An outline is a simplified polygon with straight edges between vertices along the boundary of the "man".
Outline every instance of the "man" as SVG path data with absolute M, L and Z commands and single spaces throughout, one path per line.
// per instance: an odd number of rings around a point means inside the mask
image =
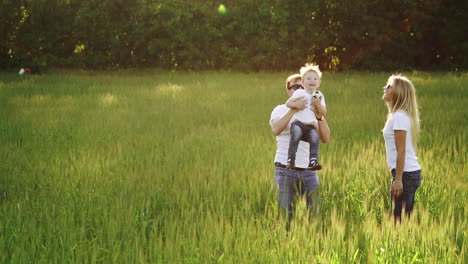
M 296 195 L 306 195 L 307 207 L 313 211 L 318 211 L 319 205 L 319 199 L 318 191 L 319 181 L 317 171 L 308 170 L 309 156 L 309 147 L 308 143 L 301 141 L 297 151 L 295 169 L 286 169 L 290 137 L 290 124 L 291 119 L 297 111 L 304 109 L 306 106 L 306 102 L 305 98 L 300 97 L 287 100 L 286 104 L 276 106 L 271 115 L 270 124 L 273 133 L 276 137 L 277 143 L 277 149 L 275 159 L 275 180 L 279 189 L 279 204 L 282 209 L 288 212 L 286 228 L 289 232 L 290 222 L 293 216 L 294 202 Z M 316 112 L 319 136 L 321 142 L 325 143 L 329 141 L 330 131 L 326 120 L 320 113 Z M 286 81 L 286 90 L 289 97 L 298 89 L 302 89 L 300 74 L 296 74 L 288 77 Z

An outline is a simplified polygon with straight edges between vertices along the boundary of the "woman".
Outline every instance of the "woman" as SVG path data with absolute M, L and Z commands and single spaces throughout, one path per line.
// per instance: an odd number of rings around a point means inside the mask
M 297 197 L 304 195 L 309 209 L 316 212 L 320 204 L 318 192 L 319 181 L 317 171 L 308 170 L 309 154 L 309 147 L 307 142 L 300 142 L 296 158 L 296 169 L 286 169 L 290 137 L 290 121 L 296 112 L 305 108 L 308 101 L 301 97 L 298 98 L 290 98 L 285 104 L 279 105 L 273 110 L 270 120 L 270 124 L 273 133 L 276 137 L 277 145 L 277 149 L 275 157 L 275 180 L 279 189 L 279 205 L 287 214 L 287 222 L 286 229 L 289 230 L 294 208 L 294 203 Z M 330 131 L 327 122 L 324 117 L 316 113 L 318 121 L 318 130 L 320 139 L 322 143 L 328 142 L 330 135 Z M 288 77 L 286 81 L 286 91 L 289 97 L 298 89 L 302 89 L 300 74 L 296 74 Z
M 416 147 L 417 135 L 419 131 L 419 115 L 415 89 L 411 81 L 407 78 L 401 75 L 393 75 L 389 77 L 387 84 L 384 88 L 384 94 L 382 98 L 386 103 L 389 112 L 383 133 L 386 149 L 387 162 L 392 175 L 392 181 L 390 191 L 391 198 L 395 204 L 393 212 L 395 222 L 401 222 L 401 216 L 402 208 L 405 207 L 406 216 L 409 218 L 413 209 L 415 198 L 415 193 L 421 182 L 421 170 L 416 153 Z

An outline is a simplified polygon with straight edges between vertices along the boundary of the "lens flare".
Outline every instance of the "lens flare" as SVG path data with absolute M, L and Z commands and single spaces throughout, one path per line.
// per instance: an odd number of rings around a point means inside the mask
M 223 15 L 226 14 L 227 11 L 225 6 L 222 4 L 220 4 L 218 8 L 218 13 L 223 14 Z

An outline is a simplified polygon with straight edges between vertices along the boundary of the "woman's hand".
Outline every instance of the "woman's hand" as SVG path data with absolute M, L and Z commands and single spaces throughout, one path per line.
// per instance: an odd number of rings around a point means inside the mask
M 401 180 L 395 180 L 392 184 L 391 189 L 391 193 L 393 201 L 394 200 L 398 198 L 403 192 L 403 185 Z
M 303 97 L 299 97 L 295 98 L 289 98 L 287 102 L 286 101 L 286 106 L 292 109 L 304 110 L 302 109 L 306 108 L 307 100 Z

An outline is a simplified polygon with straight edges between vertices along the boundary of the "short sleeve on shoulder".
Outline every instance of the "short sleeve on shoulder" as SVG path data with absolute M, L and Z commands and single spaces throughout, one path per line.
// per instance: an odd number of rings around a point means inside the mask
M 408 116 L 403 112 L 398 111 L 393 114 L 392 122 L 393 120 L 393 130 L 403 130 L 407 131 L 410 130 L 411 122 Z
M 270 122 L 275 119 L 280 118 L 289 108 L 287 106 L 283 105 L 279 105 L 275 107 L 271 114 L 270 121 Z

